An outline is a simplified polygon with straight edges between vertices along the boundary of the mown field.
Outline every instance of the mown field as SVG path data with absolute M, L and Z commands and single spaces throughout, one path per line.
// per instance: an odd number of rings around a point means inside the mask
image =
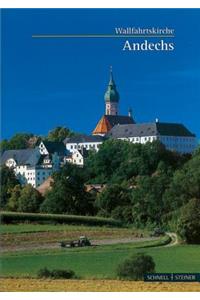
M 38 224 L 12 224 L 8 225 L 1 225 L 0 231 L 2 244 L 2 249 L 9 250 L 15 249 L 17 250 L 26 247 L 30 249 L 31 247 L 38 246 L 38 247 L 46 244 L 48 249 L 48 244 L 53 243 L 57 243 L 62 240 L 77 239 L 84 234 L 93 240 L 111 239 L 130 238 L 134 238 L 143 235 L 143 237 L 147 237 L 149 234 L 146 230 L 146 232 L 132 228 L 120 228 L 101 226 L 70 225 L 66 225 Z
M 30 292 L 36 291 L 40 292 L 44 291 L 49 292 L 55 291 L 60 292 L 60 291 L 67 292 L 162 292 L 200 292 L 200 283 L 153 283 L 135 282 L 129 281 L 107 280 L 48 280 L 26 279 L 1 279 L 1 284 L 0 291 L 23 292 L 25 291 Z

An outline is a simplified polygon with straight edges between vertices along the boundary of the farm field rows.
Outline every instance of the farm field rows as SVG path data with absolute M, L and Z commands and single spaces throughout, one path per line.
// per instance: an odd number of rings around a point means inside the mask
M 127 281 L 109 280 L 48 280 L 26 279 L 1 279 L 1 284 L 0 291 L 4 291 L 16 292 L 14 291 L 23 292 L 43 291 L 50 292 L 54 291 L 73 292 L 200 292 L 200 283 L 151 283 Z
M 61 240 L 70 239 L 77 239 L 80 235 L 85 235 L 92 239 L 98 240 L 116 238 L 116 239 L 125 238 L 136 238 L 142 234 L 145 238 L 148 236 L 147 232 L 143 232 L 132 228 L 122 228 L 100 227 L 84 226 L 62 225 L 53 225 L 49 224 L 44 225 L 38 224 L 35 225 L 31 224 L 20 224 L 18 225 L 2 225 L 0 230 L 1 236 L 2 245 L 2 249 L 9 250 L 13 249 L 16 250 L 19 248 L 27 247 L 30 251 L 31 246 L 41 246 L 45 244 L 56 243 Z

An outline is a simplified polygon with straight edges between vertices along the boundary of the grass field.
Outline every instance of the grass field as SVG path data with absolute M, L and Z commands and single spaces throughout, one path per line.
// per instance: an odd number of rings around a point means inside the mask
M 18 291 L 24 292 L 25 291 L 29 292 L 36 291 L 44 291 L 49 292 L 53 291 L 74 292 L 131 292 L 196 292 L 200 292 L 200 283 L 150 283 L 125 281 L 109 280 L 48 280 L 26 279 L 1 279 L 1 284 L 0 291 L 6 292 L 7 291 L 13 292 Z
M 198 273 L 200 269 L 200 246 L 194 245 L 178 245 L 171 247 L 158 246 L 166 240 L 166 237 L 157 240 L 146 241 L 134 243 L 107 245 L 70 249 L 40 249 L 34 250 L 34 248 L 24 251 L 19 251 L 6 252 L 1 255 L 0 275 L 5 278 L 1 278 L 1 291 L 107 291 L 199 291 L 200 283 L 151 283 L 137 282 L 117 281 L 116 272 L 117 265 L 127 257 L 136 252 L 143 252 L 151 254 L 156 264 L 156 272 L 193 272 Z M 1 237 L 5 244 L 12 245 L 34 244 L 39 241 L 39 243 L 51 241 L 57 241 L 61 238 L 76 238 L 80 235 L 85 234 L 95 239 L 134 237 L 142 232 L 131 228 L 121 228 L 63 225 L 54 225 L 21 224 L 17 225 L 1 225 Z M 37 276 L 38 270 L 44 267 L 51 269 L 72 269 L 81 280 L 38 280 L 33 278 Z M 149 232 L 143 232 L 144 236 L 148 236 Z
M 154 258 L 156 265 L 156 272 L 199 272 L 200 268 L 200 246 L 193 245 L 189 246 L 160 247 L 156 248 L 141 248 L 146 245 L 143 242 L 138 249 L 139 244 L 130 244 L 102 246 L 94 248 L 72 249 L 63 249 L 44 251 L 20 252 L 12 254 L 3 254 L 1 257 L 1 276 L 32 277 L 36 276 L 37 272 L 40 268 L 47 267 L 50 269 L 56 268 L 65 269 L 70 269 L 74 270 L 76 274 L 82 278 L 91 279 L 91 278 L 106 279 L 116 279 L 115 271 L 118 264 L 125 258 L 135 252 L 144 252 L 150 254 Z

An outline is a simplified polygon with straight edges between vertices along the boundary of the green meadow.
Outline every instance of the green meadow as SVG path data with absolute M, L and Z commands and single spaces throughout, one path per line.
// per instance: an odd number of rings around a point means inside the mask
M 46 243 L 47 249 L 37 249 L 32 248 L 24 250 L 17 249 L 17 247 L 25 245 L 31 245 L 35 243 L 42 243 L 42 240 L 46 241 L 50 240 L 59 241 L 60 237 L 74 237 L 78 238 L 79 234 L 87 233 L 89 237 L 99 239 L 132 237 L 141 232 L 133 228 L 104 227 L 79 225 L 25 224 L 1 225 L 1 237 L 3 242 L 9 245 L 16 247 L 17 251 L 9 250 L 1 254 L 0 265 L 0 276 L 7 277 L 36 277 L 39 269 L 46 267 L 49 269 L 72 269 L 80 278 L 87 279 L 93 278 L 104 279 L 106 278 L 111 279 L 116 279 L 116 269 L 119 263 L 131 255 L 137 252 L 144 252 L 152 256 L 156 264 L 156 272 L 199 272 L 200 268 L 200 245 L 187 245 L 163 246 L 169 242 L 169 237 L 165 236 L 155 240 L 142 241 L 124 244 L 104 245 L 80 248 L 64 249 L 59 247 L 52 249 L 48 248 L 48 243 Z M 142 233 L 147 237 L 149 233 L 147 231 Z
M 39 269 L 45 267 L 52 269 L 70 269 L 74 270 L 76 274 L 82 278 L 106 278 L 113 279 L 116 277 L 115 272 L 117 265 L 125 258 L 136 252 L 143 252 L 151 254 L 156 264 L 156 272 L 199 272 L 200 268 L 200 246 L 192 245 L 187 245 L 168 247 L 142 248 L 146 245 L 133 244 L 115 245 L 103 246 L 79 249 L 62 249 L 45 251 L 27 252 L 21 252 L 13 254 L 3 254 L 1 257 L 1 276 L 28 277 L 35 277 Z

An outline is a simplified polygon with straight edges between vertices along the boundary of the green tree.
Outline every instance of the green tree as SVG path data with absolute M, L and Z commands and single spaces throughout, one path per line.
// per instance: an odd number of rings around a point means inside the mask
M 174 153 L 165 149 L 164 145 L 162 145 L 159 141 L 149 142 L 143 145 L 138 143 L 136 144 L 119 140 L 115 140 L 109 139 L 102 144 L 98 152 L 91 154 L 87 160 L 86 164 L 86 168 L 89 175 L 89 179 L 88 182 L 97 183 L 120 183 L 123 181 L 129 181 L 133 178 L 139 175 L 142 176 L 149 176 L 153 174 L 157 169 L 161 161 L 173 170 L 174 170 L 180 167 L 184 162 L 188 160 L 188 157 Z
M 61 127 L 59 126 L 55 128 L 48 133 L 47 140 L 52 141 L 58 142 L 62 142 L 66 137 L 70 137 L 74 135 L 74 133 L 69 129 L 65 127 Z
M 29 148 L 30 144 L 29 143 L 30 138 L 33 138 L 34 135 L 31 133 L 17 133 L 9 140 L 3 140 L 0 144 L 1 151 L 2 150 L 7 150 L 14 149 L 12 150 L 19 149 L 24 149 Z
M 180 218 L 178 222 L 178 226 L 177 231 L 182 240 L 189 244 L 200 244 L 200 199 L 192 199 L 181 209 L 181 213 Z
M 138 226 L 150 224 L 161 225 L 162 221 L 162 216 L 168 212 L 168 208 L 165 203 L 163 198 L 165 191 L 169 185 L 173 174 L 169 169 L 168 171 L 164 169 L 159 169 L 151 176 L 141 176 L 136 179 L 135 187 L 132 192 L 133 219 L 136 225 Z M 158 167 L 161 168 L 161 165 Z
M 19 202 L 19 197 L 20 199 L 22 189 L 20 185 L 18 185 L 14 186 L 11 190 L 10 188 L 10 199 L 9 197 L 8 202 L 6 208 L 7 209 L 11 211 L 16 211 L 18 210 Z
M 52 186 L 52 190 L 47 193 L 45 197 L 45 201 L 41 204 L 41 211 L 48 213 L 55 213 L 82 214 L 93 214 L 93 207 L 92 198 L 90 194 L 85 191 L 84 178 L 84 171 L 76 165 L 66 164 L 60 172 L 53 174 L 54 182 Z
M 14 173 L 13 169 L 11 169 L 5 166 L 1 166 L 0 169 L 0 180 L 1 184 L 0 195 L 0 206 L 1 208 L 5 208 L 10 197 L 11 190 L 17 185 L 19 184 L 19 182 Z
M 39 208 L 43 200 L 43 198 L 40 193 L 29 184 L 25 186 L 24 186 L 22 190 L 21 191 L 20 196 L 18 200 L 18 206 L 17 211 L 22 212 L 38 212 L 39 210 Z
M 155 272 L 155 264 L 152 257 L 143 253 L 137 253 L 120 264 L 117 269 L 117 274 L 120 279 L 133 280 L 143 280 L 144 278 L 144 274 L 148 273 L 152 273 Z
M 200 153 L 197 151 L 193 157 L 186 163 L 183 166 L 183 167 L 175 172 L 171 183 L 169 187 L 166 191 L 164 196 L 164 200 L 167 206 L 169 207 L 169 211 L 176 210 L 182 206 L 188 203 L 189 199 L 193 198 L 200 199 Z
M 129 144 L 123 141 L 110 139 L 110 140 L 105 141 L 101 146 L 98 152 L 99 153 L 91 153 L 91 154 L 87 160 L 86 164 L 86 168 L 88 172 L 89 176 L 89 181 L 95 183 L 107 183 L 111 181 L 114 175 L 116 179 L 115 182 L 116 183 L 120 182 L 119 175 L 117 174 L 120 166 L 125 159 L 126 153 L 128 152 Z
M 130 204 L 130 195 L 131 195 L 130 191 L 131 190 L 126 187 L 118 184 L 114 184 L 107 186 L 100 194 L 99 193 L 95 202 L 95 206 L 99 209 L 99 214 L 103 216 L 111 216 L 112 212 L 114 217 L 117 218 L 117 214 L 123 218 L 123 213 L 119 214 L 119 209 L 121 209 L 121 211 Z M 117 209 L 115 208 L 120 207 Z

